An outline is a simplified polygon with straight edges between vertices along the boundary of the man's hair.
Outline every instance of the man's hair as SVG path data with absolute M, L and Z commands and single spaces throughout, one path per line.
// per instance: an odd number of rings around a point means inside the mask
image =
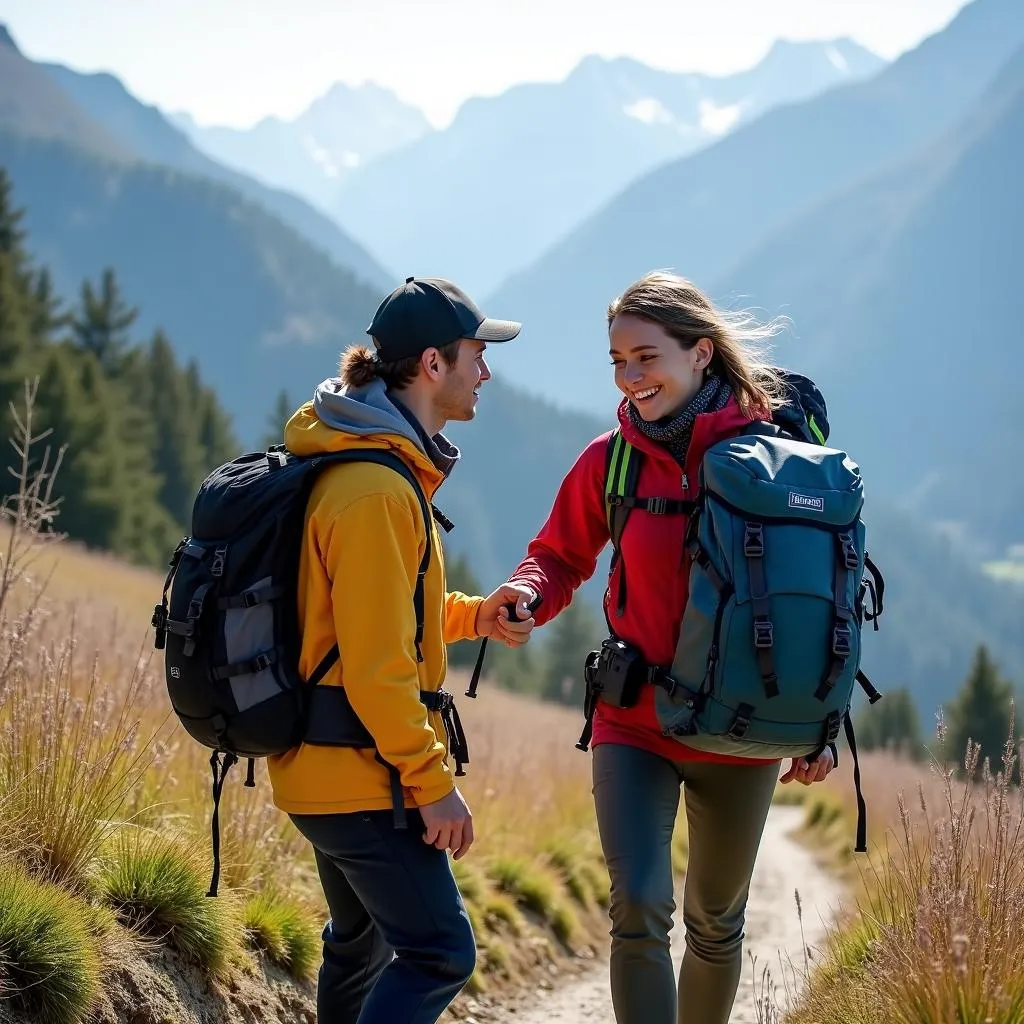
M 343 384 L 350 387 L 363 387 L 380 378 L 389 389 L 400 389 L 407 387 L 416 377 L 420 364 L 420 355 L 412 356 L 390 362 L 379 361 L 373 351 L 366 346 L 356 345 L 349 348 L 342 354 L 339 371 Z M 461 339 L 456 340 L 438 350 L 445 363 L 450 367 L 457 361 Z

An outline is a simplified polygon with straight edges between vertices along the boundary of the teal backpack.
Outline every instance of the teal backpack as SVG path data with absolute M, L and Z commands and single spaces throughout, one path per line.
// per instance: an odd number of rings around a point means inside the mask
M 787 373 L 791 401 L 768 423 L 751 423 L 746 433 L 712 445 L 701 463 L 699 497 L 689 508 L 679 500 L 635 496 L 642 454 L 615 432 L 610 439 L 606 494 L 614 564 L 620 560 L 619 543 L 628 515 L 639 508 L 651 514 L 689 514 L 686 547 L 691 560 L 689 597 L 672 666 L 642 666 L 647 681 L 657 684 L 654 701 L 663 733 L 704 752 L 762 758 L 817 757 L 845 731 L 853 758 L 859 815 L 856 850 L 866 849 L 865 813 L 850 709 L 855 684 L 859 683 L 873 704 L 881 697 L 860 669 L 862 625 L 880 616 L 885 582 L 866 552 L 860 468 L 843 452 L 827 447 L 828 426 L 823 399 L 810 380 Z M 603 660 L 597 651 L 592 668 Z

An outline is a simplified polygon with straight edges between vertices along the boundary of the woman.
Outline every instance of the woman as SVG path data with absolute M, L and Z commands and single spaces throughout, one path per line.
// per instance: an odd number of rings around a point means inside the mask
M 598 700 L 593 722 L 593 789 L 602 845 L 611 878 L 611 990 L 617 1022 L 626 1024 L 728 1024 L 742 966 L 743 920 L 750 878 L 779 771 L 779 762 L 703 753 L 663 734 L 656 721 L 653 685 L 648 684 L 633 707 L 619 708 Z M 712 444 L 739 433 L 754 418 L 770 417 L 782 386 L 776 374 L 758 359 L 755 344 L 774 332 L 742 315 L 722 313 L 688 280 L 666 273 L 651 273 L 628 288 L 608 309 L 610 351 L 616 384 L 625 396 L 617 413 L 622 437 L 644 454 L 636 494 L 690 500 L 696 496 L 701 458 Z M 634 511 L 627 522 L 604 601 L 612 634 L 640 651 L 648 665 L 671 665 L 688 593 L 688 557 L 684 551 L 685 517 Z M 594 573 L 599 554 L 610 540 L 605 505 L 608 434 L 587 446 L 562 483 L 549 516 L 511 581 L 528 586 L 544 599 L 534 617 L 542 625 L 568 606 L 574 591 Z M 689 857 L 683 900 L 686 946 L 677 991 L 668 939 L 674 911 L 671 843 L 682 783 L 689 834 Z M 820 782 L 834 766 L 833 752 L 827 749 L 814 763 L 795 758 L 781 781 Z M 624 566 L 628 566 L 628 600 L 623 600 Z

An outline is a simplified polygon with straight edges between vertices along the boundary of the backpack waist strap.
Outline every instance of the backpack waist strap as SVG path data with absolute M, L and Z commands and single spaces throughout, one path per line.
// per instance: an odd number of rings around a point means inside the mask
M 310 693 L 307 715 L 307 723 L 302 742 L 312 745 L 364 749 L 373 749 L 376 745 L 372 736 L 358 717 L 343 686 L 317 686 Z M 428 710 L 440 713 L 447 736 L 449 750 L 456 763 L 456 775 L 465 775 L 464 766 L 469 760 L 467 739 L 452 694 L 446 691 L 421 691 L 420 700 Z

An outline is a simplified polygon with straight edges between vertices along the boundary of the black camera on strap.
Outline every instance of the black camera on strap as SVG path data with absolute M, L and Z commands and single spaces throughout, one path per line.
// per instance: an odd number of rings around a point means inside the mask
M 594 713 L 599 698 L 616 708 L 630 708 L 638 703 L 643 686 L 648 682 L 674 688 L 675 684 L 666 671 L 659 666 L 650 666 L 636 648 L 612 635 L 603 641 L 600 649 L 589 654 L 585 662 L 584 673 L 586 688 L 584 711 L 586 720 L 582 735 L 576 746 L 585 752 L 589 747 Z
M 615 637 L 610 637 L 603 641 L 600 649 L 588 657 L 585 671 L 588 693 L 592 692 L 610 705 L 620 708 L 630 708 L 638 702 L 643 685 L 648 681 L 649 673 L 646 661 L 637 649 Z

